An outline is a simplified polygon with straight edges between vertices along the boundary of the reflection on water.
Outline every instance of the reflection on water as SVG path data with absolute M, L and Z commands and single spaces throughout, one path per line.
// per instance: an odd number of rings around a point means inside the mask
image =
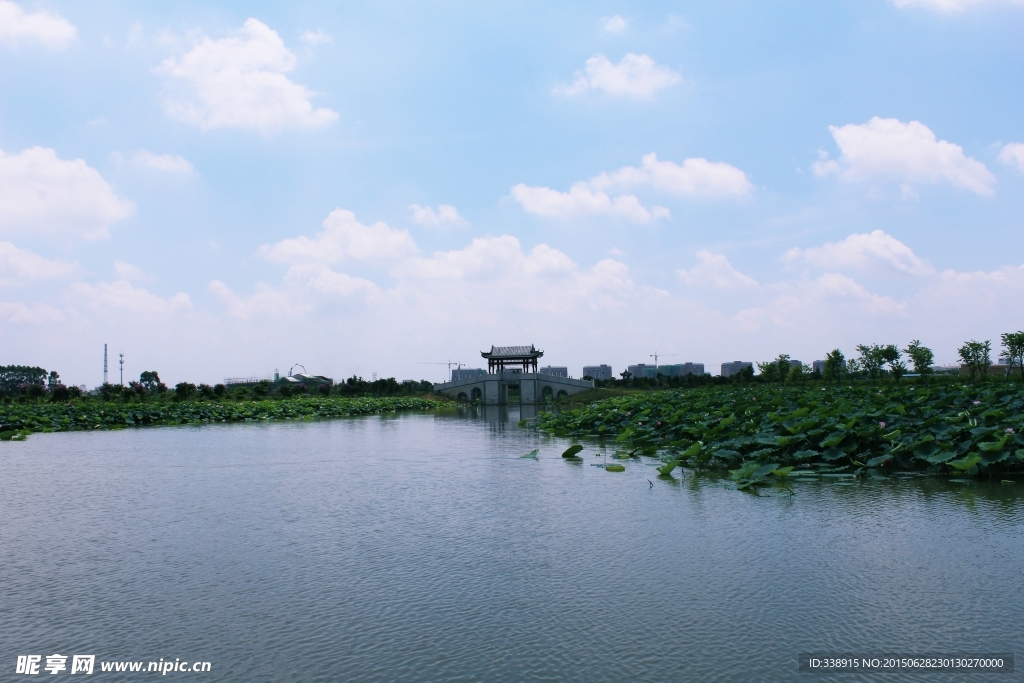
M 314 422 L 170 428 L 36 435 L 24 443 L 0 443 L 0 628 L 4 668 L 20 654 L 96 653 L 98 660 L 173 658 L 210 660 L 214 675 L 194 680 L 287 681 L 517 681 L 538 679 L 588 681 L 804 681 L 795 669 L 799 651 L 968 652 L 1014 651 L 1024 630 L 1022 483 L 904 479 L 796 482 L 758 497 L 728 489 L 717 476 L 678 470 L 659 478 L 650 458 L 624 460 L 625 472 L 610 473 L 595 465 L 613 462 L 615 443 L 586 442 L 579 461 L 559 457 L 570 441 L 519 429 L 536 406 L 462 407 L 439 413 Z M 919 675 L 891 674 L 886 681 L 922 681 Z M 928 681 L 964 680 L 952 674 L 928 674 Z M 131 681 L 128 674 L 104 673 L 103 681 Z M 870 680 L 857 674 L 815 680 Z

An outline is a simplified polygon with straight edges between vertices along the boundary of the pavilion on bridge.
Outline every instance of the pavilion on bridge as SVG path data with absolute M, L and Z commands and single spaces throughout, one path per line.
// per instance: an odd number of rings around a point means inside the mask
M 481 352 L 481 357 L 488 359 L 488 374 L 500 374 L 512 369 L 516 366 L 521 366 L 521 373 L 538 373 L 538 359 L 543 356 L 543 351 L 537 350 L 533 345 L 527 346 L 492 346 L 490 352 Z

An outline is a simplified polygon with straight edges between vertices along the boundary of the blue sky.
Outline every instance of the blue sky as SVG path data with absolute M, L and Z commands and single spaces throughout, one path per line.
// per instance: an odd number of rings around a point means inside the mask
M 924 342 L 942 362 L 954 362 L 959 343 L 1022 328 L 1024 168 L 1024 3 L 1012 0 L 859 0 L 855 2 L 435 3 L 81 3 L 0 1 L 0 363 L 43 365 L 73 383 L 98 384 L 103 342 L 126 355 L 126 377 L 155 368 L 166 381 L 219 381 L 226 376 L 264 374 L 301 362 L 314 373 L 442 379 L 448 358 L 474 366 L 490 344 L 534 343 L 577 376 L 584 364 L 647 362 L 654 351 L 716 369 L 723 360 L 763 360 L 785 352 L 808 363 L 836 346 L 852 355 L 856 344 Z

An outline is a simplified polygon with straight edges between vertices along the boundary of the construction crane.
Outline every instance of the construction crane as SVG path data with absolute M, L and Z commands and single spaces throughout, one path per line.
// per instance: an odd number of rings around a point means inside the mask
M 659 357 L 663 357 L 678 356 L 679 354 L 672 353 L 668 354 L 660 354 L 657 351 L 649 356 L 655 359 L 655 380 L 658 385 L 658 361 Z
M 463 363 L 456 361 L 449 361 L 444 362 L 422 362 L 417 364 L 443 365 L 447 365 L 448 369 L 448 377 L 446 381 L 451 381 L 451 370 L 452 366 L 456 366 L 458 370 L 465 366 Z

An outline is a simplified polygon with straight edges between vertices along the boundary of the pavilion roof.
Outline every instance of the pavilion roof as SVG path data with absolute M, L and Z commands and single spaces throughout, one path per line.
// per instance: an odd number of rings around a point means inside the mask
M 492 346 L 490 352 L 481 352 L 482 357 L 489 358 L 534 358 L 543 356 L 543 351 L 538 350 L 532 345 L 527 346 Z

